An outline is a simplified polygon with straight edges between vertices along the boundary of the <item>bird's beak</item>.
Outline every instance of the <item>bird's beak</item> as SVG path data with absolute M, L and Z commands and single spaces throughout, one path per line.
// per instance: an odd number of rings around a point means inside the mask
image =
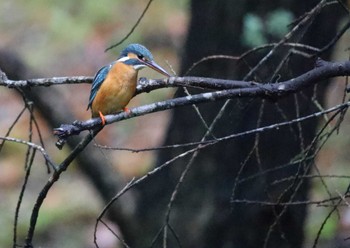
M 154 70 L 168 77 L 171 77 L 171 75 L 164 69 L 155 62 L 153 61 L 143 61 L 145 65 Z

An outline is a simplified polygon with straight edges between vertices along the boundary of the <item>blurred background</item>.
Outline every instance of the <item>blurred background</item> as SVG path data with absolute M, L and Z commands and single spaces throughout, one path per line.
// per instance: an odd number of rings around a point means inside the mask
M 124 38 L 134 25 L 146 6 L 147 2 L 134 0 L 123 1 L 107 0 L 97 1 L 93 0 L 83 1 L 49 1 L 39 0 L 37 1 L 0 1 L 0 48 L 17 54 L 38 77 L 69 76 L 92 76 L 103 66 L 116 59 L 120 51 L 129 43 L 141 43 L 151 50 L 158 64 L 170 71 L 178 71 L 178 58 L 186 32 L 188 19 L 187 10 L 188 0 L 172 1 L 157 1 L 151 5 L 144 18 L 129 38 L 121 45 L 105 53 L 105 49 Z M 103 206 L 98 194 L 80 172 L 73 165 L 52 191 L 45 202 L 38 225 L 36 240 L 46 247 L 91 247 L 93 226 L 97 214 Z M 23 162 L 27 147 L 7 143 L 0 154 L 0 247 L 11 247 L 15 206 L 24 177 Z M 168 121 L 168 112 L 162 112 L 112 125 L 101 132 L 98 136 L 96 142 L 107 146 L 140 148 L 158 146 L 162 141 L 165 127 Z M 153 152 L 140 154 L 114 151 L 106 153 L 107 166 L 118 166 L 119 172 L 127 178 L 141 174 L 154 164 Z M 19 235 L 23 238 L 27 230 L 32 207 L 39 190 L 47 178 L 42 161 L 39 155 L 30 179 L 21 211 L 19 227 Z M 0 87 L 0 135 L 4 136 L 22 109 L 24 103 L 15 91 Z M 90 89 L 90 84 L 56 87 L 65 95 L 63 101 L 69 102 L 76 119 L 85 120 L 90 118 L 90 111 L 86 111 Z M 46 147 L 56 161 L 62 160 L 67 154 L 67 150 L 61 152 L 54 146 L 55 140 L 50 129 L 46 127 L 45 118 L 38 117 L 39 122 Z M 155 93 L 143 94 L 133 99 L 129 106 L 135 106 L 173 97 L 173 90 L 160 90 Z M 10 136 L 24 139 L 28 137 L 29 114 L 25 114 L 14 127 Z M 156 78 L 161 76 L 151 70 L 143 70 L 138 76 Z M 106 237 L 101 239 L 112 243 L 101 247 L 114 247 L 115 238 L 110 235 L 110 239 Z M 64 240 L 54 234 L 59 232 L 64 236 Z M 34 140 L 39 141 L 36 133 Z
M 68 0 L 54 1 L 37 0 L 33 1 L 10 1 L 0 0 L 0 49 L 16 53 L 38 77 L 71 76 L 93 76 L 100 67 L 113 61 L 125 45 L 134 42 L 141 43 L 150 49 L 158 63 L 169 72 L 178 73 L 189 21 L 189 0 L 167 1 L 154 1 L 138 26 L 128 39 L 120 46 L 105 52 L 106 48 L 122 39 L 129 32 L 146 6 L 146 1 L 131 0 L 125 1 L 117 0 L 82 0 L 72 1 Z M 93 229 L 96 217 L 104 205 L 98 194 L 76 167 L 72 165 L 50 192 L 41 210 L 36 232 L 35 241 L 45 247 L 93 247 L 92 238 Z M 0 247 L 9 247 L 12 243 L 14 212 L 20 189 L 24 179 L 23 163 L 26 151 L 24 146 L 7 142 L 0 154 Z M 98 135 L 96 142 L 100 144 L 115 147 L 141 148 L 157 146 L 163 143 L 165 130 L 169 121 L 169 111 L 149 115 L 108 126 Z M 349 141 L 343 134 L 332 137 L 318 157 L 317 163 L 322 174 L 348 175 L 348 163 L 350 158 L 348 153 Z M 116 167 L 121 175 L 126 178 L 141 175 L 155 164 L 155 153 L 136 153 L 100 150 L 105 154 L 106 166 Z M 26 234 L 32 207 L 39 191 L 47 179 L 42 159 L 37 156 L 21 208 L 18 230 L 21 240 Z M 0 87 L 0 135 L 4 136 L 23 108 L 23 101 L 13 90 Z M 55 86 L 65 95 L 62 101 L 69 102 L 76 119 L 83 120 L 90 118 L 90 112 L 86 110 L 91 85 L 75 85 Z M 245 22 L 244 42 L 251 47 L 266 43 L 260 32 L 260 22 L 256 16 L 247 15 Z M 350 230 L 350 212 L 339 218 L 335 217 L 327 222 L 321 237 L 323 241 L 331 240 L 341 232 Z M 58 162 L 67 155 L 68 150 L 58 151 L 54 144 L 56 140 L 52 135 L 52 130 L 46 127 L 45 117 L 37 116 L 48 153 Z M 306 228 L 306 240 L 312 241 L 327 212 L 321 207 L 310 207 Z M 174 90 L 168 89 L 140 95 L 133 99 L 129 106 L 136 106 L 173 97 Z M 343 90 L 340 82 L 333 82 L 327 92 L 327 105 L 332 106 L 340 102 Z M 282 25 L 274 28 L 274 23 L 290 23 L 295 18 L 287 11 L 275 12 L 270 29 L 285 34 L 288 29 L 280 29 Z M 23 139 L 28 138 L 28 112 L 16 124 L 10 136 Z M 349 43 L 349 36 L 345 35 L 339 44 L 333 56 L 334 60 L 348 60 L 349 53 L 344 51 Z M 116 240 L 109 231 L 101 229 L 99 234 L 101 247 L 115 247 Z M 329 179 L 329 187 L 332 192 L 342 189 L 348 184 L 348 179 Z M 312 186 L 311 199 L 323 199 L 326 194 L 321 186 L 316 184 Z M 144 70 L 138 75 L 151 78 L 159 78 L 158 74 L 149 70 Z M 350 131 L 348 116 L 342 126 L 343 132 Z M 33 141 L 38 141 L 37 133 Z

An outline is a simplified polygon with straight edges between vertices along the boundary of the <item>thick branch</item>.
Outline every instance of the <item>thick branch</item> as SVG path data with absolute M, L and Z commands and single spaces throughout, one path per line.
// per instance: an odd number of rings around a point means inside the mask
M 162 88 L 171 87 L 184 87 L 205 89 L 218 90 L 231 89 L 242 88 L 246 88 L 258 85 L 260 85 L 259 83 L 234 80 L 217 79 L 212 78 L 198 77 L 171 77 L 167 79 L 160 79 L 154 80 L 152 79 L 140 78 L 137 89 L 136 94 L 138 94 Z
M 10 80 L 6 78 L 0 78 L 0 86 L 6 86 L 10 88 L 25 88 L 41 86 L 50 86 L 55 85 L 70 84 L 91 83 L 93 78 L 91 77 L 79 76 L 75 76 L 77 77 L 64 77 L 42 78 L 37 79 L 17 80 Z
M 167 80 L 149 80 L 141 79 L 145 81 L 141 83 L 138 93 L 151 91 L 151 89 L 162 88 L 174 85 L 188 86 L 215 89 L 225 89 L 223 90 L 203 93 L 190 96 L 182 97 L 154 103 L 130 109 L 129 113 L 122 112 L 112 115 L 106 115 L 106 123 L 109 124 L 134 117 L 144 115 L 150 113 L 198 103 L 208 102 L 239 97 L 257 97 L 276 100 L 287 95 L 300 91 L 305 88 L 320 82 L 326 79 L 338 76 L 345 76 L 350 75 L 350 61 L 332 63 L 318 60 L 315 68 L 298 77 L 283 82 L 275 83 L 260 83 L 240 81 L 209 78 L 193 77 L 172 77 Z M 63 143 L 69 136 L 79 134 L 81 131 L 93 129 L 101 125 L 101 120 L 98 118 L 83 121 L 76 121 L 72 124 L 64 124 L 60 127 L 55 129 L 55 133 Z
M 227 89 L 249 87 L 253 86 L 255 84 L 249 82 L 229 80 L 217 79 L 213 82 L 210 78 L 192 77 L 172 77 L 168 79 L 160 79 L 154 80 L 152 79 L 140 78 L 138 84 L 136 94 L 144 93 L 145 92 L 149 92 L 156 89 L 168 87 L 177 87 L 181 86 L 197 88 L 208 89 Z M 24 88 L 46 86 L 46 87 L 50 86 L 68 84 L 82 84 L 87 83 L 91 84 L 93 77 L 78 76 L 73 77 L 61 77 L 45 78 L 22 80 L 10 80 L 5 77 L 3 78 L 0 77 L 0 86 L 5 86 L 9 88 Z
M 350 61 L 340 62 L 326 62 L 318 59 L 315 68 L 298 77 L 283 82 L 275 83 L 266 82 L 262 83 L 199 77 L 171 77 L 167 79 L 159 79 L 155 80 L 151 79 L 140 78 L 136 94 L 147 92 L 162 88 L 183 86 L 217 91 L 198 94 L 190 96 L 173 99 L 133 108 L 129 114 L 121 113 L 106 116 L 107 124 L 109 124 L 134 117 L 173 108 L 194 104 L 238 97 L 256 97 L 272 99 L 277 99 L 286 95 L 294 93 L 328 78 L 339 76 L 345 76 L 350 75 Z M 68 84 L 91 83 L 92 77 L 60 77 L 24 80 L 10 80 L 5 77 L 0 77 L 0 86 L 15 87 L 29 87 L 46 86 Z M 79 134 L 81 131 L 93 129 L 101 124 L 99 119 L 92 119 L 84 122 L 76 121 L 72 124 L 63 124 L 58 128 L 55 129 L 55 134 L 60 138 L 60 143 L 64 144 L 66 139 L 70 136 Z

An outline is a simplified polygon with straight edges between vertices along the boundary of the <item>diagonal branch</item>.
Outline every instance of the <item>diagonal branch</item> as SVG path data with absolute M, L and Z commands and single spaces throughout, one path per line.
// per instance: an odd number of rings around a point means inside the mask
M 62 173 L 66 170 L 71 163 L 77 156 L 81 152 L 83 151 L 90 142 L 101 129 L 95 129 L 92 133 L 88 134 L 73 150 L 64 160 L 64 161 L 59 164 L 57 168 L 52 175 L 40 192 L 33 208 L 31 215 L 30 224 L 25 242 L 25 248 L 32 248 L 32 241 L 41 206 L 45 199 L 49 191 L 53 185 L 59 178 Z

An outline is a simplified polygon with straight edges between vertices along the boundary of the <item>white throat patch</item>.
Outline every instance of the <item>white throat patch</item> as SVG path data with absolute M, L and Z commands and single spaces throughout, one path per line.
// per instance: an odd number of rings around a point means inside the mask
M 133 67 L 135 70 L 139 70 L 145 68 L 146 66 L 142 64 L 138 65 L 134 65 Z
M 138 71 L 139 70 L 145 68 L 146 66 L 142 64 L 138 64 L 140 65 L 133 65 L 133 68 Z M 120 58 L 116 61 L 119 62 L 124 62 L 132 58 L 129 58 L 131 57 L 125 56 Z
M 123 62 L 130 59 L 128 56 L 123 56 L 125 57 L 121 57 L 121 58 L 116 61 L 118 62 Z

